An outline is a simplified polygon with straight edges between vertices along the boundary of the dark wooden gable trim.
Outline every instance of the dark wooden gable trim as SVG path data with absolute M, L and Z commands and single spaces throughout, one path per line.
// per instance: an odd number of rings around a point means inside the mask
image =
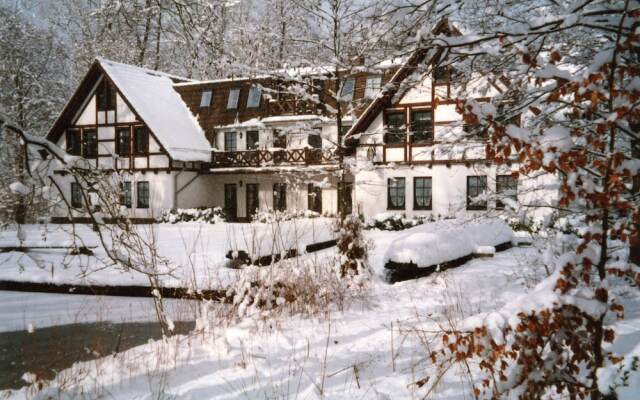
M 350 136 L 363 132 L 371 124 L 378 114 L 391 104 L 391 99 L 397 94 L 401 87 L 401 83 L 414 72 L 416 71 L 427 55 L 429 49 L 425 48 L 418 48 L 412 53 L 407 61 L 398 70 L 389 81 L 386 89 L 382 96 L 377 97 L 365 110 L 344 137 L 348 140 Z M 450 26 L 446 18 L 438 23 L 432 31 L 435 34 L 443 33 L 449 35 L 458 35 L 461 33 L 455 28 Z M 429 64 L 440 58 L 443 49 L 439 49 L 431 58 L 427 63 Z M 408 86 L 405 91 L 409 89 Z
M 98 60 L 95 60 L 92 64 L 76 90 L 65 106 L 47 134 L 46 138 L 54 143 L 58 141 L 67 127 L 71 124 L 74 117 L 85 102 L 86 98 L 90 95 L 94 85 L 99 80 L 100 76 L 103 72 Z
M 162 143 L 151 129 L 148 123 L 141 117 L 128 99 L 107 73 L 101 65 L 99 60 L 95 60 L 89 70 L 55 122 L 48 134 L 46 138 L 54 143 L 58 141 L 67 128 L 73 123 L 73 119 L 76 115 L 88 96 L 92 95 L 92 90 L 98 80 L 102 77 L 107 80 L 116 90 L 116 92 L 135 116 L 138 124 L 144 124 L 150 134 L 154 139 L 162 151 L 169 159 L 171 164 L 173 159 Z

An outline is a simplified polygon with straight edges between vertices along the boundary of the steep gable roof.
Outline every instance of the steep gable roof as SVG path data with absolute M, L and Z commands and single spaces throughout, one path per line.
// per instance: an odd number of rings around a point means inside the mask
M 101 72 L 106 74 L 136 115 L 144 122 L 163 147 L 174 160 L 185 161 L 210 161 L 211 147 L 197 121 L 180 96 L 173 88 L 174 81 L 184 79 L 167 74 L 99 58 L 94 63 L 73 96 L 48 134 L 49 140 L 57 140 L 63 132 L 64 126 L 69 124 L 75 113 L 89 93 L 90 89 L 99 77 Z
M 432 63 L 440 57 L 442 50 L 440 49 L 430 53 L 428 48 L 421 47 L 413 51 L 405 62 L 396 72 L 385 86 L 381 94 L 372 101 L 345 135 L 346 140 L 347 139 L 365 131 L 379 113 L 390 104 L 392 99 L 400 92 L 400 96 L 410 88 L 402 84 L 405 80 L 415 72 L 419 71 L 420 64 L 424 62 L 425 58 L 429 55 L 431 56 L 427 63 Z M 461 34 L 458 30 L 450 25 L 447 19 L 443 19 L 433 28 L 432 33 L 437 35 L 441 33 L 455 36 Z

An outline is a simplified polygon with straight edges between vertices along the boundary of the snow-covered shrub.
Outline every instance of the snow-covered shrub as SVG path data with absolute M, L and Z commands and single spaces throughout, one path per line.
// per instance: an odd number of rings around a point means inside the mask
M 158 220 L 158 222 L 175 224 L 181 222 L 203 222 L 213 224 L 226 221 L 226 216 L 223 209 L 220 207 L 214 207 L 210 208 L 175 209 L 163 211 L 161 216 Z
M 316 212 L 309 210 L 292 211 L 288 210 L 282 211 L 267 209 L 269 210 L 260 211 L 256 213 L 253 217 L 253 222 L 268 223 L 287 221 L 300 218 L 317 218 L 323 215 Z M 329 214 L 325 214 L 325 216 L 330 216 Z
M 266 267 L 249 267 L 244 269 L 242 277 L 226 290 L 227 304 L 209 303 L 207 314 L 211 316 L 209 324 L 218 324 L 214 316 L 219 316 L 223 321 L 235 320 L 239 318 L 266 319 L 281 315 L 323 315 L 334 310 L 342 310 L 357 299 L 366 299 L 367 285 L 355 286 L 335 274 L 333 266 L 337 259 L 325 259 L 320 266 L 313 260 L 287 259 Z M 217 312 L 211 311 L 218 306 Z M 201 327 L 204 321 L 200 321 Z
M 433 216 L 428 217 L 422 216 L 415 216 L 411 218 L 407 218 L 404 214 L 390 213 L 380 213 L 369 220 L 364 227 L 364 229 L 376 229 L 388 231 L 398 231 L 414 227 L 422 224 L 426 222 L 431 222 L 436 220 Z
M 369 247 L 362 234 L 363 224 L 360 218 L 352 214 L 346 216 L 344 220 L 338 222 L 338 227 L 339 231 L 338 236 L 337 243 L 340 259 L 340 277 L 363 276 L 367 270 L 367 251 Z

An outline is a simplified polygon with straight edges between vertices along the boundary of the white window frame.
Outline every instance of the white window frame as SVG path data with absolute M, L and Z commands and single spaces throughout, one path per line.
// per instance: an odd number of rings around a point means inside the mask
M 382 83 L 382 76 L 378 75 L 371 75 L 366 78 L 365 92 L 364 95 L 367 98 L 372 98 L 376 96 L 380 91 Z
M 211 106 L 212 96 L 213 93 L 212 90 L 205 90 L 201 92 L 201 95 L 200 108 L 207 108 Z
M 240 94 L 240 88 L 233 88 L 229 90 L 228 102 L 227 103 L 227 110 L 237 110 Z

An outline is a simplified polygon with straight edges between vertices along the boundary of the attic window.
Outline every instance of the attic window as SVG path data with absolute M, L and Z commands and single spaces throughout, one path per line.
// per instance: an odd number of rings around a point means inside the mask
M 355 78 L 351 77 L 352 78 L 348 78 L 343 82 L 342 87 L 340 93 L 340 100 L 343 101 L 350 101 L 354 98 L 353 97 L 355 86 Z
M 382 81 L 382 77 L 378 75 L 376 76 L 368 76 L 366 79 L 365 94 L 363 95 L 367 98 L 372 98 L 376 96 L 380 90 Z
M 247 108 L 257 108 L 260 106 L 261 94 L 261 89 L 260 87 L 256 85 L 252 85 L 250 88 L 249 93 L 247 100 Z
M 103 78 L 96 92 L 97 102 L 97 111 L 111 111 L 115 110 L 116 100 L 116 92 L 106 78 Z
M 451 75 L 451 70 L 449 66 L 439 66 L 434 69 L 433 74 L 433 79 L 435 84 L 446 84 L 450 81 Z
M 236 110 L 238 106 L 238 102 L 240 93 L 240 89 L 238 88 L 234 88 L 229 91 L 229 95 L 228 99 L 227 108 L 229 110 Z
M 205 90 L 207 91 L 202 91 L 201 96 L 200 107 L 202 108 L 206 108 L 210 107 L 212 98 L 212 91 L 210 90 Z

